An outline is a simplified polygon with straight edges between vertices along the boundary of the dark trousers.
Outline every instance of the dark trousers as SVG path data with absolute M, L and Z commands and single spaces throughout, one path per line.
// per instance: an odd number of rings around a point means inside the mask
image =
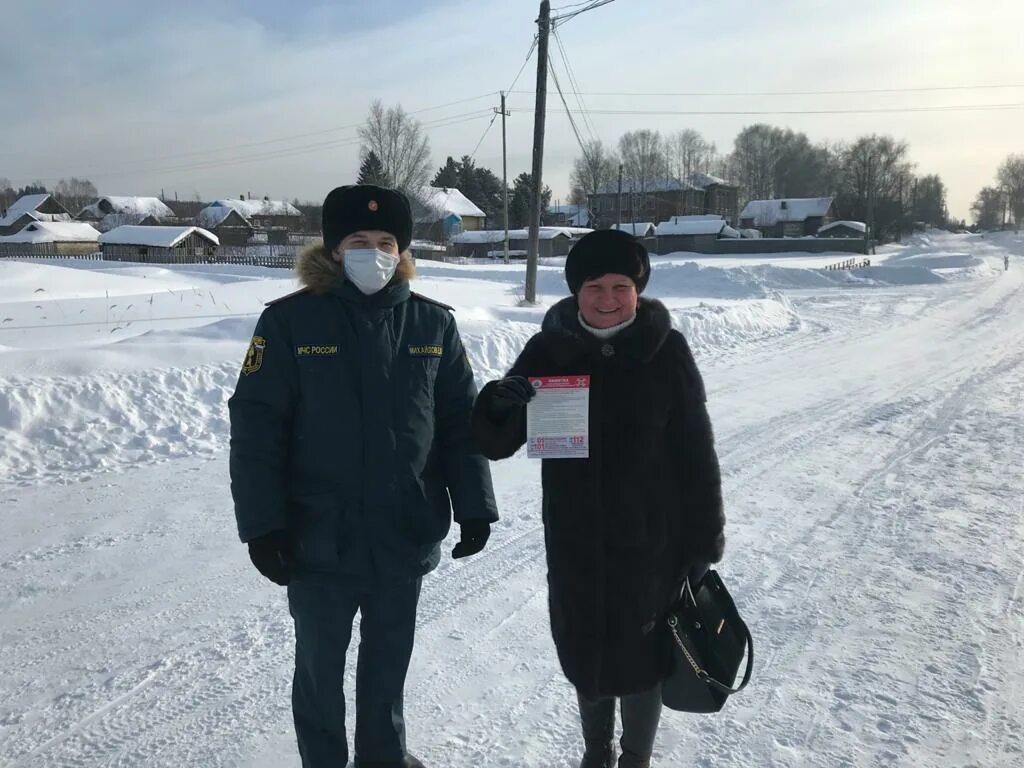
M 623 755 L 630 758 L 649 759 L 652 753 L 662 708 L 661 688 L 660 684 L 648 691 L 621 697 L 622 735 L 620 742 Z M 616 698 L 611 697 L 594 700 L 587 699 L 577 692 L 584 738 L 588 745 L 610 745 L 614 739 Z
M 357 764 L 396 764 L 405 756 L 405 730 L 403 712 L 403 690 L 414 641 L 415 622 L 421 579 L 370 588 L 353 579 L 310 579 L 299 577 L 288 586 L 289 608 L 295 624 L 296 662 L 292 694 L 293 717 L 303 768 L 344 768 L 348 761 L 343 682 L 346 657 L 356 611 L 361 613 L 360 638 L 356 678 L 356 708 L 355 751 Z

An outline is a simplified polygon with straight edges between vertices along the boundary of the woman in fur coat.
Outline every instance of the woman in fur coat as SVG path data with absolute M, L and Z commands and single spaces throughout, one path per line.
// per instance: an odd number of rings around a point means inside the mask
M 567 258 L 565 272 L 571 295 L 554 305 L 505 378 L 485 385 L 472 412 L 474 435 L 483 453 L 493 461 L 512 456 L 526 441 L 526 406 L 535 393 L 530 377 L 590 375 L 588 459 L 545 459 L 542 465 L 543 511 L 547 557 L 551 629 L 562 669 L 577 690 L 586 750 L 580 768 L 610 768 L 616 764 L 613 740 L 616 699 L 621 699 L 622 725 L 620 768 L 649 767 L 661 708 L 661 683 L 671 672 L 671 646 L 661 618 L 679 594 L 682 580 L 722 558 L 724 545 L 721 479 L 702 379 L 683 335 L 672 328 L 669 313 L 661 303 L 641 296 L 650 276 L 649 257 L 642 243 L 622 231 L 596 231 L 580 239 Z

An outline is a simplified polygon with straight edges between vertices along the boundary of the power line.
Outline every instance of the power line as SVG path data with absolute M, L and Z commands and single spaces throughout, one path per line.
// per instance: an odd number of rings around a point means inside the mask
M 614 2 L 614 0 L 596 0 L 585 7 L 579 9 L 563 16 L 552 17 L 551 21 L 553 25 L 562 24 L 584 13 Z
M 490 129 L 493 125 L 499 113 L 495 112 L 494 115 L 486 127 L 470 156 L 471 161 L 475 159 L 476 154 L 482 144 Z
M 584 7 L 561 16 L 552 17 L 551 21 L 553 25 L 557 25 L 565 23 L 582 14 L 595 9 L 614 2 L 614 0 L 595 0 Z
M 552 61 L 549 58 L 548 67 L 564 107 L 571 126 L 582 152 L 586 155 L 587 151 L 584 142 L 581 137 L 579 130 L 573 117 L 573 113 L 570 109 L 567 103 L 561 87 Z
M 984 84 L 980 85 L 936 86 L 905 88 L 826 90 L 789 91 L 704 92 L 582 92 L 582 95 L 593 96 L 650 97 L 737 97 L 782 96 L 839 95 L 929 92 L 973 90 L 1008 89 L 1024 88 L 1024 84 Z M 532 94 L 534 91 L 514 91 L 518 94 Z
M 538 35 L 535 34 L 522 65 L 517 73 L 510 86 L 505 92 L 506 94 L 510 92 L 517 82 L 531 59 L 532 55 L 538 44 Z M 490 129 L 493 125 L 499 113 L 495 112 L 490 122 L 489 122 L 470 156 L 471 160 L 475 159 L 476 154 L 483 142 Z
M 955 105 L 929 107 L 912 107 L 820 110 L 721 110 L 717 111 L 699 110 L 635 110 L 595 109 L 589 110 L 593 114 L 611 115 L 692 116 L 761 116 L 784 115 L 838 115 L 888 113 L 945 112 L 990 111 L 1008 111 L 1024 108 L 1024 103 L 1007 103 L 1005 104 Z
M 581 0 L 580 2 L 572 3 L 567 5 L 552 9 L 553 12 L 559 12 L 564 11 L 591 3 L 594 0 Z
M 164 155 L 140 160 L 141 164 L 160 163 L 171 160 L 191 157 L 212 155 L 218 152 L 233 151 L 263 146 L 344 131 L 357 129 L 364 123 L 360 122 L 348 125 L 331 127 L 314 131 L 288 135 L 265 140 L 236 144 L 229 146 Z M 411 116 L 475 101 L 485 98 L 493 97 L 495 91 L 416 110 L 406 113 Z M 86 177 L 100 178 L 123 174 L 129 171 L 124 170 L 95 173 L 79 174 Z
M 505 90 L 506 94 L 512 92 L 512 90 L 528 64 L 538 43 L 538 35 L 534 34 L 532 42 L 521 67 L 514 79 L 510 87 Z
M 593 124 L 581 95 L 579 86 L 576 80 L 563 43 L 556 27 L 552 32 L 569 81 L 570 88 L 572 89 L 578 103 L 583 114 L 583 121 L 592 141 L 597 141 L 597 136 Z
M 147 168 L 134 171 L 123 171 L 97 174 L 93 174 L 94 179 L 123 175 L 170 173 L 192 170 L 201 170 L 244 162 L 292 157 L 303 154 L 354 145 L 360 143 L 360 138 L 350 136 L 333 140 L 239 156 L 201 161 L 194 163 L 162 168 Z M 491 109 L 486 109 L 438 119 L 421 124 L 428 131 L 485 118 L 491 114 Z

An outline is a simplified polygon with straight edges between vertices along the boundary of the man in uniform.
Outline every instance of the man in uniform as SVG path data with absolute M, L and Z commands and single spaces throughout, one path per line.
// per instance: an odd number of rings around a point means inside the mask
M 439 564 L 440 548 L 454 518 L 461 527 L 461 539 L 452 552 L 457 559 L 482 550 L 497 516 L 488 465 L 470 437 L 470 416 L 477 389 L 450 307 L 410 292 L 414 267 L 406 251 L 411 241 L 412 221 L 408 200 L 397 191 L 365 184 L 334 189 L 323 202 L 323 244 L 300 254 L 297 268 L 303 289 L 269 304 L 258 322 L 229 406 L 231 419 L 231 484 L 240 538 L 248 544 L 251 561 L 267 579 L 288 587 L 289 607 L 295 623 L 296 657 L 292 704 L 299 751 L 305 768 L 347 765 L 343 672 L 354 616 L 362 613 L 356 680 L 355 767 L 360 768 L 422 767 L 406 750 L 402 693 L 411 653 L 421 578 Z

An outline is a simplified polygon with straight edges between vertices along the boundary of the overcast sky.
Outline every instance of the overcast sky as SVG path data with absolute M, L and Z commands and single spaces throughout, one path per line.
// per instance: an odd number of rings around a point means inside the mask
M 532 40 L 539 3 L 529 0 L 372 0 L 292 3 L 276 0 L 163 3 L 5 0 L 0 10 L 0 175 L 17 184 L 75 176 L 91 178 L 103 194 L 160 194 L 205 200 L 248 193 L 318 201 L 334 186 L 352 181 L 359 165 L 355 129 L 375 97 L 415 112 L 428 129 L 435 165 L 473 151 L 490 120 L 487 111 L 520 70 Z M 1018 0 L 772 0 L 618 0 L 565 23 L 558 32 L 583 93 L 842 91 L 1012 84 L 1018 87 L 861 94 L 746 96 L 583 96 L 588 110 L 775 111 L 1024 104 L 1024 4 Z M 969 218 L 969 203 L 1009 152 L 1024 153 L 1024 108 L 976 111 L 795 115 L 591 115 L 594 134 L 612 145 L 625 130 L 696 128 L 726 152 L 742 126 L 764 121 L 804 131 L 815 141 L 851 139 L 863 133 L 887 133 L 909 142 L 918 173 L 939 173 L 949 188 L 949 207 L 955 216 Z M 559 199 L 567 196 L 569 168 L 579 149 L 557 95 L 549 95 L 545 179 Z M 530 169 L 533 95 L 514 92 L 509 98 L 509 177 Z M 491 127 L 475 157 L 501 176 L 501 121 Z M 515 91 L 534 90 L 535 59 L 521 76 Z M 553 45 L 556 68 L 565 67 Z M 553 0 L 556 9 L 576 0 Z

